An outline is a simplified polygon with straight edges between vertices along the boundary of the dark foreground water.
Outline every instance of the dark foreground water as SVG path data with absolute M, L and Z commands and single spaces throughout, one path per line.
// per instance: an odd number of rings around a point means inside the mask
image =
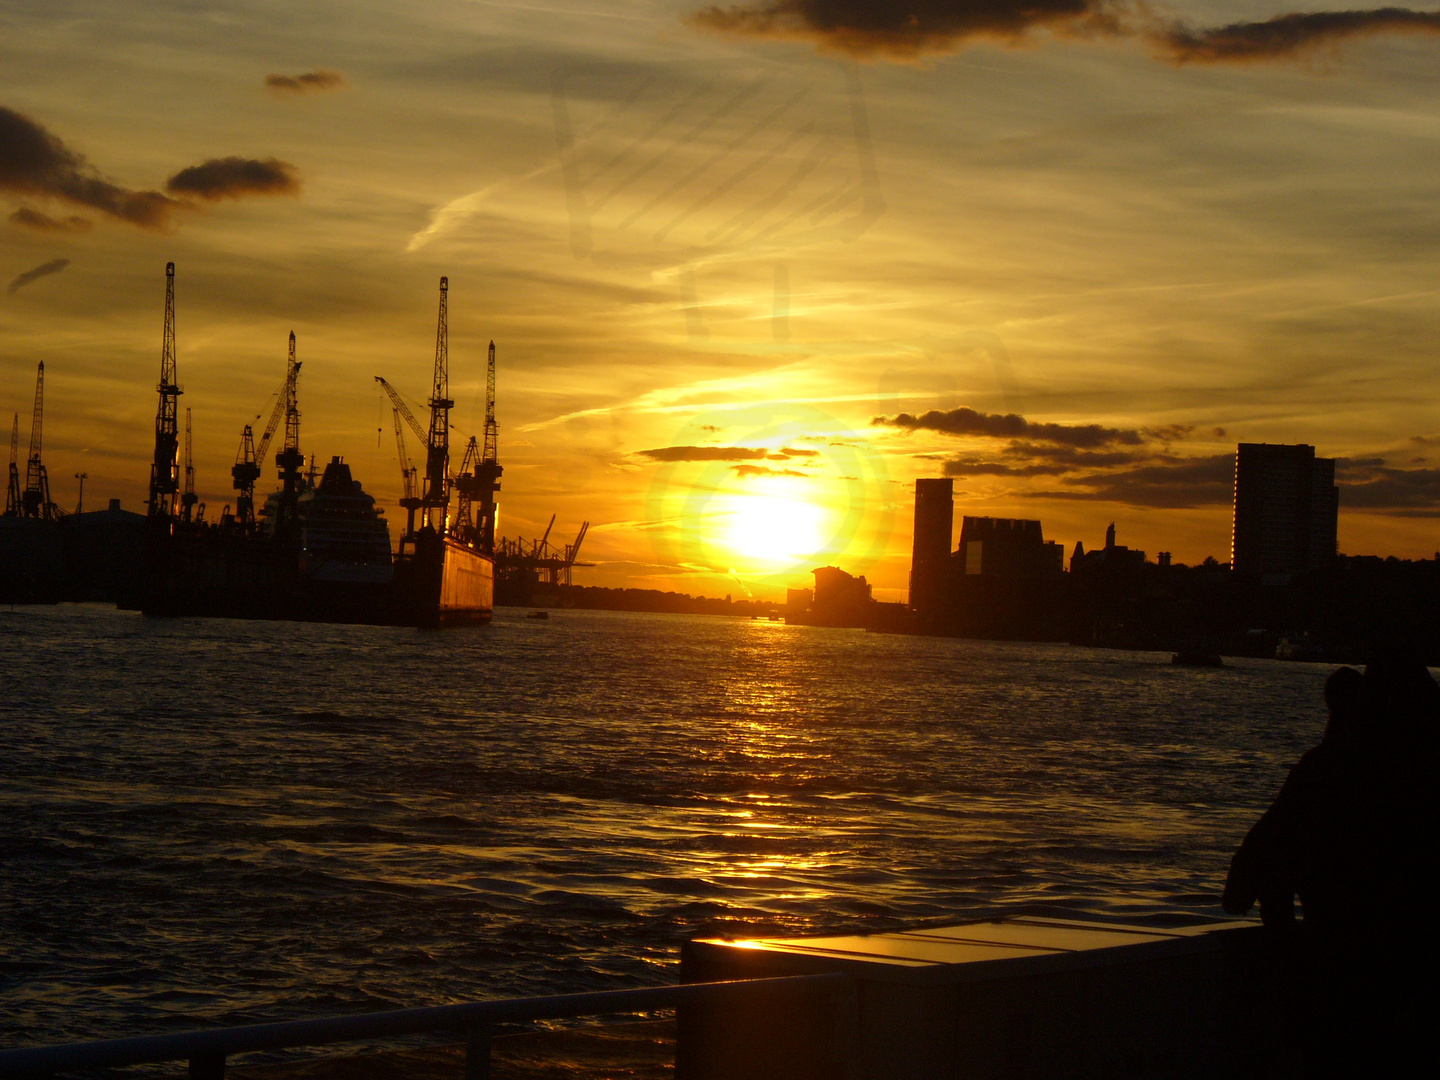
M 1323 725 L 1323 666 L 1242 660 L 1226 671 L 1171 668 L 1168 655 L 901 637 L 702 617 L 556 612 L 547 623 L 503 610 L 491 626 L 444 632 L 197 620 L 156 621 L 97 607 L 0 610 L 0 1046 L 452 1001 L 674 982 L 680 942 L 689 936 L 875 929 L 1010 910 L 1147 919 L 1213 916 L 1231 850 Z

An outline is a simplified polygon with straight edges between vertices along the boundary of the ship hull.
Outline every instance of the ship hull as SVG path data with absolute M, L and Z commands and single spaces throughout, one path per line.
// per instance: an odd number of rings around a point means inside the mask
M 189 616 L 428 627 L 488 622 L 492 618 L 494 589 L 493 561 L 489 557 L 447 538 L 421 534 L 414 551 L 397 560 L 391 582 L 314 578 L 306 573 L 298 544 L 257 534 L 225 534 L 217 530 L 171 530 L 162 525 L 148 536 L 143 613 L 161 617 Z

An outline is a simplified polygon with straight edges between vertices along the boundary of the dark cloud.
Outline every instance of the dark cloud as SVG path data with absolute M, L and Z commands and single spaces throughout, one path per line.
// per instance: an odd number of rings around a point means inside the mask
M 954 51 L 979 38 L 1019 45 L 1036 29 L 1073 37 L 1136 37 L 1150 42 L 1162 57 L 1176 64 L 1265 62 L 1292 58 L 1357 38 L 1382 34 L 1440 34 L 1440 13 L 1390 7 L 1372 10 L 1281 14 L 1268 20 L 1208 28 L 1158 20 L 1143 3 L 1120 0 L 763 0 L 757 3 L 702 8 L 690 20 L 704 29 L 761 38 L 808 41 L 824 49 L 855 56 L 911 60 L 926 54 Z
M 53 218 L 29 207 L 22 206 L 13 212 L 7 220 L 13 225 L 43 232 L 66 232 L 75 233 L 89 231 L 93 226 L 88 219 L 77 216 L 71 216 L 61 219 Z
M 795 457 L 813 457 L 818 455 L 817 451 L 789 448 L 783 448 L 774 451 L 763 448 L 727 447 L 673 446 L 639 451 L 639 455 L 663 462 L 700 461 L 734 461 L 767 460 L 783 461 Z
M 731 467 L 740 478 L 759 476 L 773 476 L 806 477 L 805 473 L 792 469 L 775 469 L 768 466 L 744 464 Z
M 163 228 L 177 203 L 160 192 L 130 190 L 103 177 L 86 159 L 37 122 L 8 108 L 0 106 L 0 190 L 19 195 L 47 197 L 90 208 L 118 219 L 146 228 Z
M 823 48 L 858 57 L 884 56 L 897 59 L 912 59 L 923 54 L 952 50 L 975 38 L 1017 42 L 1034 29 L 1042 27 L 1078 33 L 1114 33 L 1118 25 L 1099 0 L 765 0 L 761 3 L 707 7 L 692 15 L 692 22 L 706 29 L 747 36 L 810 41 Z
M 1259 62 L 1291 58 L 1358 38 L 1386 34 L 1440 34 L 1440 13 L 1389 7 L 1371 10 L 1282 14 L 1261 22 L 1234 23 L 1223 27 L 1195 29 L 1179 23 L 1147 35 L 1174 63 L 1234 63 Z
M 268 74 L 264 81 L 265 86 L 270 90 L 286 94 L 299 94 L 343 88 L 347 83 L 345 76 L 339 71 L 324 69 L 319 69 L 293 76 L 280 74 Z
M 1354 459 L 1337 459 L 1336 465 L 1341 507 L 1363 509 L 1378 509 L 1411 512 L 1440 511 L 1440 470 L 1429 468 L 1404 469 L 1387 466 L 1382 458 L 1358 458 Z
M 1146 440 L 1139 430 L 1108 428 L 1098 425 L 1071 425 L 1032 422 L 1017 414 L 986 414 L 967 408 L 945 411 L 932 410 L 918 416 L 902 413 L 892 417 L 874 417 L 871 422 L 873 426 L 888 426 L 911 430 L 930 430 L 950 435 L 1004 438 L 1020 438 L 1078 447 L 1098 447 L 1117 444 L 1141 446 Z
M 1223 454 L 1066 477 L 1062 481 L 1068 489 L 1032 493 L 1035 497 L 1115 502 L 1138 507 L 1177 509 L 1213 505 L 1224 505 L 1233 502 L 1234 454 Z
M 17 275 L 10 283 L 7 290 L 7 295 L 13 295 L 20 289 L 40 278 L 60 272 L 70 265 L 70 259 L 60 258 L 40 265 L 30 270 Z
M 208 160 L 200 164 L 183 169 L 169 178 L 165 187 L 171 195 L 190 196 L 212 201 L 227 198 L 239 198 L 251 195 L 295 195 L 301 186 L 293 165 L 273 158 L 261 160 L 232 156 Z
M 1147 451 L 1118 451 L 1098 452 L 1078 450 L 1072 447 L 1013 442 L 1000 451 L 1003 461 L 974 458 L 958 458 L 945 461 L 944 474 L 951 476 L 986 475 L 1013 476 L 1061 475 L 1082 470 L 1111 468 L 1153 459 L 1154 455 Z

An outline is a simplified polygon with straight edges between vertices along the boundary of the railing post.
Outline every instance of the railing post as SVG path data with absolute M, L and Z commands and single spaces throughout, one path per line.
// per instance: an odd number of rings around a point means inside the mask
M 226 1067 L 226 1056 L 222 1053 L 206 1053 L 189 1058 L 188 1063 L 189 1080 L 223 1080 Z
M 487 1022 L 481 1021 L 467 1031 L 465 1069 L 465 1080 L 490 1080 L 490 1066 L 492 1025 Z

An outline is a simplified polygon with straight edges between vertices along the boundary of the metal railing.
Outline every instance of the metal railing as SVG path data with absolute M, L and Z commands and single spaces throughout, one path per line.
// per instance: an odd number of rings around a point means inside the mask
M 497 1000 L 138 1037 L 0 1050 L 0 1078 L 7 1080 L 182 1060 L 188 1061 L 190 1080 L 223 1080 L 227 1058 L 232 1055 L 435 1032 L 463 1033 L 466 1039 L 465 1080 L 489 1080 L 491 1036 L 496 1023 L 569 1018 L 753 1002 L 768 996 L 824 996 L 834 999 L 836 1052 L 846 1074 L 853 1071 L 855 987 L 848 974 L 819 974 Z

